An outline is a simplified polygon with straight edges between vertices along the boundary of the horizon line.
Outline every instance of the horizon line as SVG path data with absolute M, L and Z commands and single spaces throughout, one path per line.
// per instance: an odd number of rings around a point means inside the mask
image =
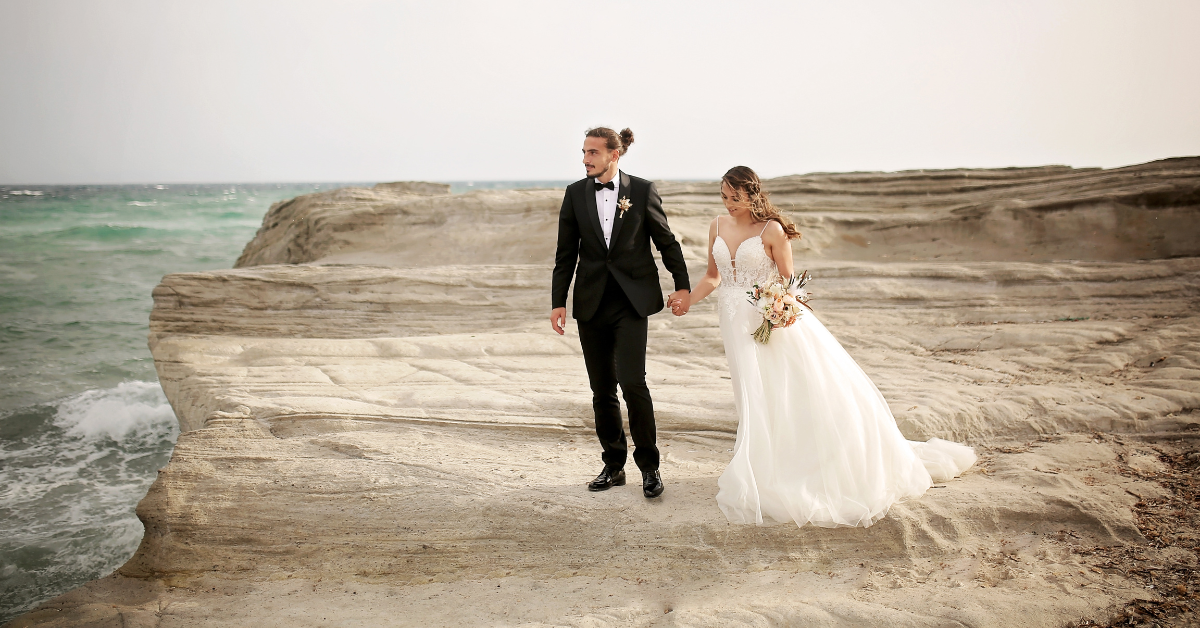
M 452 185 L 458 184 L 519 183 L 569 183 L 580 179 L 523 177 L 517 178 L 405 179 L 377 180 L 326 179 L 298 180 L 251 180 L 165 181 L 89 182 L 68 182 L 12 183 L 0 182 L 0 188 L 17 189 L 28 187 L 69 186 L 79 187 L 179 185 L 299 185 L 354 184 L 372 185 L 380 183 L 411 182 L 434 183 Z M 932 168 L 911 168 L 895 170 L 868 170 L 816 171 L 781 175 L 773 177 L 765 177 L 764 181 L 788 177 L 847 174 L 891 174 L 962 171 L 987 171 L 1056 168 L 1068 168 L 1074 170 L 1115 170 L 1160 162 L 1200 158 L 1200 155 L 1179 155 L 1108 168 L 1100 166 L 1073 166 L 1065 164 L 1048 164 L 1017 166 Z M 653 181 L 695 183 L 720 181 L 721 176 L 711 177 L 675 177 L 650 179 Z

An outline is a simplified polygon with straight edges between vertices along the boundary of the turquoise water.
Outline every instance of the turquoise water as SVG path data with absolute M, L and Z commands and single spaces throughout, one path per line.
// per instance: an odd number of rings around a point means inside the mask
M 170 455 L 178 430 L 173 413 L 162 394 L 146 344 L 152 287 L 167 273 L 231 267 L 272 202 L 341 184 L 283 185 L 55 186 L 0 186 L 0 624 L 37 603 L 111 572 L 130 557 L 143 534 L 133 509 Z

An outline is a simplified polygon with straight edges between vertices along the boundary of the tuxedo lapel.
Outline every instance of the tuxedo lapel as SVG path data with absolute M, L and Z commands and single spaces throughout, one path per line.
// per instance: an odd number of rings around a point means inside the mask
M 618 205 L 621 198 L 627 198 L 632 201 L 633 196 L 630 186 L 630 177 L 622 171 L 619 171 Z M 610 250 L 615 248 L 623 223 L 624 213 L 618 207 L 614 219 L 610 241 Z
M 604 244 L 604 236 L 598 213 L 595 190 L 595 178 L 588 177 L 584 186 L 585 208 L 588 222 L 592 225 L 600 242 Z

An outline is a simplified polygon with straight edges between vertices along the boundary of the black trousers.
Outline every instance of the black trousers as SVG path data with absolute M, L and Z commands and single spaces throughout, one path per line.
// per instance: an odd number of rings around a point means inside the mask
M 626 465 L 628 448 L 616 391 L 619 383 L 628 411 L 629 430 L 635 445 L 634 460 L 641 471 L 653 471 L 659 468 L 659 452 L 657 448 L 653 404 L 646 382 L 647 319 L 638 314 L 615 279 L 610 275 L 598 310 L 590 320 L 578 322 L 580 339 L 593 397 L 596 432 L 603 449 L 602 459 L 607 466 L 618 469 Z

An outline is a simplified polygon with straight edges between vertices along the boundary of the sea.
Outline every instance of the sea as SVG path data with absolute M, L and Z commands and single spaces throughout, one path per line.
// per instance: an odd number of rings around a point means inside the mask
M 312 192 L 368 183 L 323 183 L 60 186 L 0 185 L 0 624 L 46 600 L 114 571 L 132 556 L 144 532 L 134 509 L 169 458 L 179 432 L 177 421 L 159 385 L 147 341 L 152 288 L 168 273 L 230 268 L 255 233 L 271 203 Z M 566 181 L 453 181 L 450 191 L 566 186 Z

